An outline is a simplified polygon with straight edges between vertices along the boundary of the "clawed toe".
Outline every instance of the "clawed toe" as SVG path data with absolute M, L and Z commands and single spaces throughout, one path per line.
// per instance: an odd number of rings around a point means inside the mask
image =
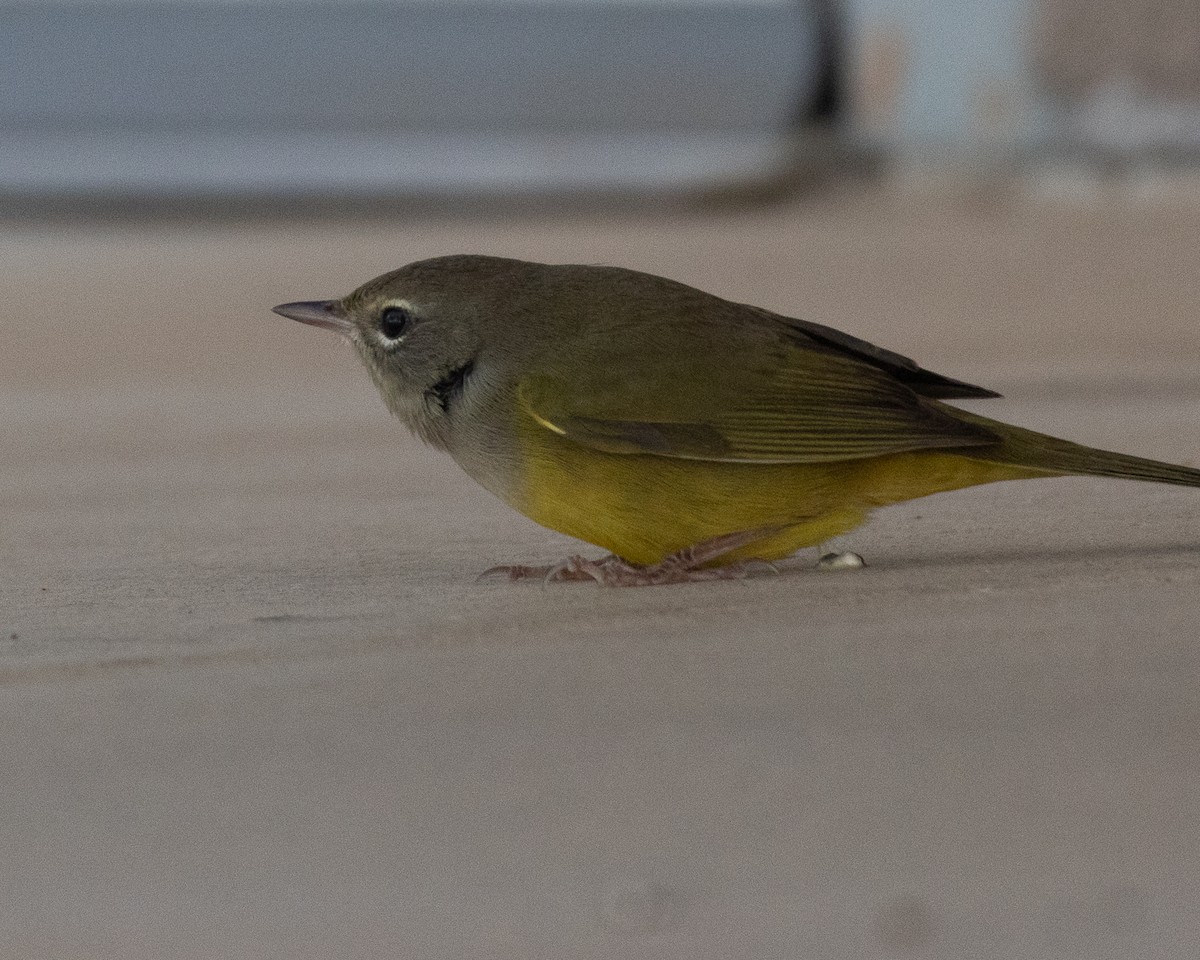
M 573 555 L 563 562 L 552 565 L 500 565 L 489 568 L 477 576 L 477 581 L 497 577 L 503 577 L 512 581 L 525 580 L 540 580 L 544 582 L 562 582 L 595 580 L 602 581 L 602 570 L 608 563 L 617 559 L 611 556 L 595 561 L 589 560 L 581 556 Z
M 555 568 L 547 566 L 510 565 L 499 565 L 488 568 L 475 577 L 477 582 L 493 578 L 504 578 L 513 581 L 536 578 L 544 578 Z
M 707 565 L 727 554 L 761 538 L 771 530 L 757 530 L 730 534 L 683 549 L 664 558 L 661 562 L 645 566 L 636 566 L 612 554 L 594 561 L 575 554 L 559 564 L 546 566 L 504 565 L 492 567 L 480 574 L 478 580 L 500 575 L 512 580 L 538 579 L 544 582 L 568 582 L 593 581 L 604 586 L 617 587 L 650 586 L 747 578 L 758 568 L 766 567 L 771 572 L 778 573 L 780 569 L 768 561 L 753 559 L 715 567 Z

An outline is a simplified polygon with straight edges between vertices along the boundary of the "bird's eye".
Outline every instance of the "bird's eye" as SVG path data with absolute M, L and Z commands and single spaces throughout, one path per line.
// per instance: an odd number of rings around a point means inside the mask
M 380 331 L 384 337 L 390 340 L 399 339 L 406 331 L 412 320 L 412 315 L 406 308 L 398 306 L 390 306 L 381 311 L 379 326 Z

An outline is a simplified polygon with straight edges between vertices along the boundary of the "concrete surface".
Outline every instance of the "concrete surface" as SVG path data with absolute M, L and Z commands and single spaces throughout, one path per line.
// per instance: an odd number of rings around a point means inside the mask
M 269 314 L 275 302 L 335 294 L 410 259 L 457 250 L 637 266 L 850 330 L 1007 393 L 988 412 L 1088 442 L 1195 464 L 1200 460 L 1199 213 L 1049 210 L 843 197 L 764 212 L 514 221 L 18 227 L 3 230 L 5 349 L 0 355 L 0 523 L 0 958 L 873 958 L 1195 958 L 1200 940 L 1200 491 L 1096 480 L 1031 481 L 947 495 L 888 510 L 839 545 L 864 553 L 864 572 L 816 573 L 804 562 L 754 581 L 626 591 L 474 581 L 474 573 L 496 562 L 554 560 L 575 546 L 510 512 L 390 422 L 351 355 L 327 336 Z

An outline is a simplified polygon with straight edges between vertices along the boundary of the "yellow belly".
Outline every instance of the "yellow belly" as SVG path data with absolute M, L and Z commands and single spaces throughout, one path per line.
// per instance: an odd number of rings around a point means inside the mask
M 751 558 L 778 559 L 857 527 L 874 507 L 982 483 L 1046 474 L 937 451 L 907 453 L 836 463 L 767 465 L 684 460 L 648 455 L 609 454 L 582 447 L 539 427 L 522 431 L 524 474 L 513 505 L 540 524 L 601 547 L 635 564 L 652 564 L 681 549 L 724 534 L 766 528 L 782 528 L 761 540 L 721 558 L 720 564 Z

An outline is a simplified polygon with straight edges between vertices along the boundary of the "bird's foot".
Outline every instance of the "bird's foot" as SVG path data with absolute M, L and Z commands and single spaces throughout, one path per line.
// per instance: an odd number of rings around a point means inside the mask
M 621 587 L 647 586 L 746 578 L 757 568 L 765 567 L 776 574 L 779 569 L 769 561 L 753 559 L 716 567 L 706 565 L 740 548 L 763 539 L 779 528 L 770 528 L 727 534 L 683 549 L 666 557 L 658 563 L 639 567 L 612 554 L 594 561 L 575 554 L 559 564 L 545 566 L 505 565 L 493 567 L 480 574 L 480 579 L 492 576 L 506 576 L 509 580 L 539 579 L 545 582 L 594 581 L 604 586 Z
M 599 580 L 598 571 L 612 564 L 625 564 L 617 556 L 609 555 L 597 560 L 590 560 L 578 555 L 574 555 L 557 564 L 547 565 L 500 565 L 489 568 L 481 573 L 477 579 L 485 579 L 491 577 L 503 577 L 514 581 L 518 580 L 535 579 L 545 582 L 557 582 Z

